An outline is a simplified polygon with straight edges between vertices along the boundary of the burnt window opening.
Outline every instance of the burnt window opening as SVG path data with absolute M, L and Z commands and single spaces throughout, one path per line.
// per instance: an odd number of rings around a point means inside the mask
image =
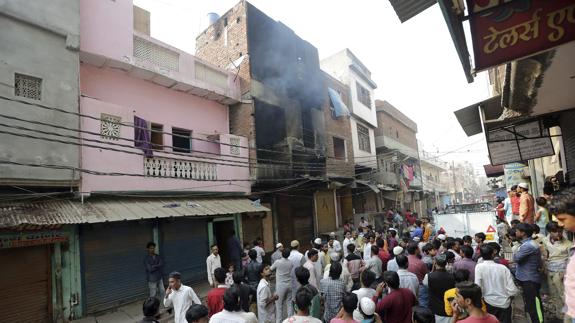
M 333 141 L 334 157 L 337 159 L 345 159 L 346 157 L 346 153 L 345 140 L 340 138 L 334 137 L 333 136 Z
M 189 130 L 174 128 L 172 128 L 172 141 L 173 151 L 176 152 L 190 153 L 192 148 L 191 131 Z
M 369 133 L 369 129 L 366 127 L 359 124 L 357 124 L 357 133 L 358 139 L 359 149 L 366 152 L 371 152 L 370 138 Z
M 240 23 L 241 19 L 241 17 L 237 17 L 236 22 L 236 23 Z
M 399 134 L 397 129 L 396 132 L 396 138 L 399 138 Z
M 224 26 L 227 26 L 228 24 L 228 18 L 226 18 L 228 17 L 224 18 L 223 23 Z
M 151 134 L 150 138 L 151 138 L 152 149 L 157 150 L 163 150 L 163 125 L 159 124 L 151 123 Z
M 302 124 L 303 138 L 304 146 L 308 148 L 315 148 L 315 134 L 313 121 L 313 117 L 311 109 L 303 109 L 301 114 L 302 120 Z
M 358 101 L 362 103 L 362 104 L 371 109 L 371 101 L 370 94 L 369 90 L 364 87 L 358 82 L 356 82 L 357 97 Z

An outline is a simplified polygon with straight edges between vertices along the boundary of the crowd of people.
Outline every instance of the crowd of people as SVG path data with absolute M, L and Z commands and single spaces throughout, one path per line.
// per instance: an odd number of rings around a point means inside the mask
M 241 251 L 239 259 L 224 269 L 221 265 L 217 246 L 212 246 L 212 252 L 206 261 L 208 280 L 212 287 L 203 306 L 192 288 L 181 284 L 181 275 L 177 272 L 169 274 L 169 288 L 163 293 L 158 292 L 158 283 L 150 283 L 166 307 L 173 307 L 177 323 L 193 322 L 306 323 L 384 322 L 388 323 L 473 322 L 513 322 L 513 298 L 522 296 L 526 317 L 533 323 L 543 322 L 553 318 L 575 323 L 575 261 L 568 262 L 573 245 L 567 232 L 575 232 L 575 187 L 547 197 L 546 203 L 524 196 L 528 190 L 519 184 L 520 200 L 540 207 L 525 208 L 520 201 L 517 213 L 510 207 L 511 221 L 507 221 L 507 201 L 496 208 L 499 215 L 502 208 L 506 213 L 498 219 L 499 241 L 487 241 L 484 232 L 474 236 L 452 237 L 441 231 L 436 232 L 428 217 L 413 216 L 401 230 L 394 227 L 397 219 L 377 230 L 363 217 L 356 228 L 346 222 L 341 242 L 333 231 L 327 240 L 317 238 L 310 242 L 311 248 L 303 251 L 298 240 L 291 241 L 288 248 L 279 242 L 272 255 L 266 255 L 260 240 Z M 151 320 L 161 303 L 152 296 L 144 305 L 144 312 Z M 516 191 L 510 190 L 510 196 L 516 197 Z M 546 224 L 539 221 L 543 216 Z

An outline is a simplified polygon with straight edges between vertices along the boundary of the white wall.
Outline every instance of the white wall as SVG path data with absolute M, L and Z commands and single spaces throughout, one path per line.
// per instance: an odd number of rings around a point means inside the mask
M 355 164 L 363 165 L 367 167 L 376 168 L 377 166 L 375 142 L 374 134 L 374 130 L 362 121 L 358 120 L 352 116 L 350 119 L 351 121 L 352 140 L 353 148 L 353 152 L 355 160 Z M 359 149 L 358 135 L 357 130 L 357 124 L 358 122 L 369 129 L 371 151 L 367 152 Z M 365 158 L 370 157 L 372 158 Z
M 348 78 L 349 80 L 349 86 L 351 90 L 352 104 L 352 111 L 354 115 L 362 119 L 370 126 L 374 128 L 377 127 L 377 115 L 375 105 L 374 93 L 374 89 L 358 75 L 353 71 L 350 70 Z M 370 92 L 370 107 L 366 106 L 358 100 L 358 96 L 356 82 L 360 84 Z

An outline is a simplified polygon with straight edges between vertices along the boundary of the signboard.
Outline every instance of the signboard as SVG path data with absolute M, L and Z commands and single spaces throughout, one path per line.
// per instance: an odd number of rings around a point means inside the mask
M 23 247 L 56 243 L 57 242 L 63 242 L 68 240 L 68 237 L 65 233 L 57 231 L 42 231 L 44 232 L 22 233 L 10 234 L 4 235 L 0 235 L 0 249 Z
M 523 178 L 523 173 L 526 166 L 520 163 L 512 163 L 504 165 L 504 173 L 505 187 L 509 188 L 514 185 L 518 185 L 518 184 L 526 181 Z
M 548 130 L 543 128 L 540 120 L 537 120 L 522 124 L 489 131 L 486 133 L 488 150 L 491 162 L 491 165 L 500 165 L 554 155 L 554 148 Z
M 495 233 L 496 231 L 492 225 L 489 225 L 486 231 L 486 233 Z
M 575 3 L 571 0 L 523 0 L 519 1 L 499 0 L 467 0 L 470 16 L 470 25 L 473 43 L 476 72 L 482 70 L 544 51 L 568 42 L 575 39 Z

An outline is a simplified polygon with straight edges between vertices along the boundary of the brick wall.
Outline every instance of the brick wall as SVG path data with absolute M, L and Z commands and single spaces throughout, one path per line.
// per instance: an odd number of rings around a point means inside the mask
M 326 170 L 328 175 L 335 175 L 345 177 L 354 177 L 354 167 L 353 148 L 350 118 L 346 117 L 333 118 L 330 108 L 330 99 L 327 97 L 323 108 L 325 124 L 325 137 L 326 153 L 327 157 L 326 162 Z M 341 98 L 346 105 L 350 108 L 350 92 L 348 87 L 330 76 L 326 73 L 322 73 L 325 79 L 327 86 L 341 93 Z M 345 140 L 347 159 L 334 159 L 334 152 L 333 137 L 337 137 Z M 325 92 L 327 96 L 327 87 Z
M 417 144 L 416 133 L 412 130 L 396 119 L 384 112 L 378 110 L 377 114 L 378 126 L 375 130 L 375 136 L 387 136 L 417 151 Z

